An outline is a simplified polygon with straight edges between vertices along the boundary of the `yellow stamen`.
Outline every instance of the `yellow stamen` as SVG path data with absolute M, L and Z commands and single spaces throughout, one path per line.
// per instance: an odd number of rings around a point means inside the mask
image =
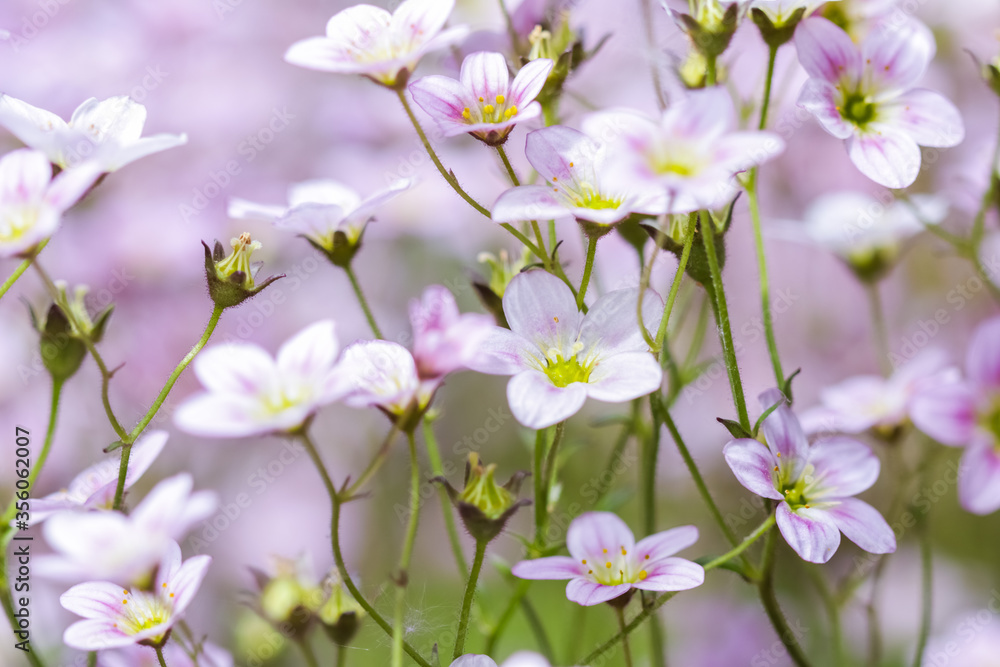
M 610 562 L 606 562 L 606 566 L 609 570 L 612 566 L 612 563 L 609 561 Z
M 505 116 L 508 118 L 515 116 L 518 112 L 517 106 L 515 105 L 508 108 L 505 112 Z
M 586 565 L 588 560 L 584 559 L 582 560 L 582 564 Z
M 621 551 L 622 555 L 625 556 L 627 555 L 627 552 L 625 548 L 623 547 L 622 546 Z
M 471 119 L 471 114 L 470 109 L 467 107 L 463 109 L 462 115 L 464 119 L 469 120 Z
M 644 580 L 646 579 L 648 575 L 646 571 L 642 570 L 641 572 L 640 570 L 639 576 L 640 580 Z
M 569 165 L 570 168 L 574 167 L 574 163 L 572 162 L 570 162 Z
M 484 110 L 487 114 L 491 114 L 495 112 L 495 108 L 492 104 L 489 104 L 485 105 Z
M 501 94 L 497 95 L 495 99 L 497 104 L 503 104 L 505 101 L 505 96 Z

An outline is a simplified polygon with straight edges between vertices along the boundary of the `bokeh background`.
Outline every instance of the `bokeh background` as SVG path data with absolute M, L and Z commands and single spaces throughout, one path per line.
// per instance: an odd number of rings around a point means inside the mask
M 146 134 L 186 132 L 189 144 L 142 160 L 110 176 L 67 220 L 41 258 L 51 274 L 72 284 L 89 284 L 94 309 L 113 301 L 117 307 L 102 350 L 110 365 L 125 364 L 114 378 L 111 400 L 123 421 L 137 420 L 177 361 L 197 338 L 212 308 L 204 285 L 201 242 L 249 231 L 263 242 L 264 275 L 284 272 L 290 277 L 223 317 L 215 340 L 249 340 L 270 350 L 312 321 L 334 318 L 343 345 L 370 335 L 345 277 L 301 240 L 261 225 L 227 220 L 228 197 L 282 204 L 290 182 L 329 176 L 368 193 L 403 175 L 422 182 L 387 206 L 370 229 L 356 268 L 388 339 L 407 341 L 406 304 L 432 282 L 449 286 L 465 309 L 478 309 L 469 281 L 480 270 L 477 253 L 513 247 L 508 239 L 456 197 L 429 164 L 394 95 L 364 80 L 307 71 L 282 62 L 290 43 L 322 32 L 327 19 L 350 1 L 283 2 L 258 0 L 3 0 L 0 25 L 13 35 L 0 45 L 0 90 L 67 118 L 85 98 L 129 94 L 149 109 Z M 272 555 L 310 554 L 319 571 L 331 567 L 327 499 L 307 457 L 281 463 L 281 439 L 218 441 L 189 437 L 173 428 L 169 414 L 198 384 L 189 372 L 181 379 L 154 425 L 172 432 L 168 448 L 132 493 L 133 503 L 160 478 L 188 470 L 227 505 L 243 493 L 253 501 L 237 515 L 200 528 L 184 543 L 185 555 L 207 551 L 216 561 L 188 617 L 192 625 L 232 652 L 237 664 L 299 665 L 299 654 L 240 602 L 252 582 L 247 567 L 266 568 Z M 803 369 L 796 385 L 797 406 L 810 406 L 825 385 L 877 368 L 865 291 L 829 252 L 772 236 L 767 245 L 774 295 L 786 305 L 774 317 L 785 367 Z M 900 2 L 934 29 L 939 53 L 924 82 L 956 102 L 967 124 L 966 142 L 952 150 L 925 153 L 925 169 L 912 191 L 940 194 L 950 201 L 949 228 L 965 229 L 986 183 L 999 108 L 967 51 L 987 61 L 999 51 L 1000 8 L 994 0 Z M 1000 596 L 1000 518 L 968 516 L 957 505 L 951 471 L 959 452 L 940 450 L 929 487 L 935 568 L 934 642 L 958 642 L 965 658 L 1000 645 L 1000 618 L 988 604 Z M 684 38 L 656 7 L 656 48 L 646 48 L 638 1 L 582 0 L 572 6 L 572 22 L 590 45 L 610 33 L 604 49 L 569 81 L 562 122 L 572 125 L 588 110 L 622 105 L 654 112 L 650 62 L 666 77 L 686 49 Z M 998 309 L 984 288 L 958 300 L 955 291 L 974 286 L 972 267 L 929 237 L 919 237 L 883 286 L 892 350 L 906 357 L 916 347 L 937 346 L 961 361 L 971 328 Z M 789 664 L 751 590 L 730 573 L 715 572 L 704 586 L 666 605 L 663 616 L 671 665 L 711 667 Z M 762 170 L 765 228 L 780 220 L 799 220 L 814 197 L 853 188 L 887 201 L 893 196 L 856 173 L 841 145 L 794 107 L 803 74 L 788 46 L 780 56 L 772 125 L 788 128 L 788 152 Z M 501 476 L 530 466 L 530 437 L 507 412 L 503 379 L 464 374 L 452 377 L 436 399 L 442 413 L 435 425 L 447 464 L 459 471 L 470 448 L 500 465 Z M 915 536 L 906 530 L 877 590 L 864 586 L 845 601 L 845 632 L 858 657 L 865 652 L 868 613 L 876 614 L 885 630 L 884 665 L 909 663 L 919 618 L 919 559 Z M 407 473 L 402 448 L 373 484 L 373 499 L 348 506 L 343 529 L 348 563 L 383 610 L 390 604 L 380 594 L 399 552 Z M 734 415 L 721 362 L 715 364 L 677 399 L 677 422 L 738 532 L 754 527 L 765 515 L 724 466 L 720 448 L 729 438 L 714 417 Z M 407 602 L 408 639 L 425 650 L 455 622 L 463 592 L 444 538 L 437 495 L 429 484 Z M 11 297 L 0 303 L 0 424 L 25 426 L 41 443 L 50 391 L 23 302 Z M 97 370 L 90 361 L 66 388 L 52 457 L 37 486 L 39 494 L 58 490 L 114 439 L 99 407 Z M 726 272 L 743 377 L 750 397 L 769 386 L 770 369 L 760 325 L 753 248 L 746 209 L 738 205 Z M 570 423 L 561 507 L 588 506 L 618 429 L 595 425 L 599 417 L 627 412 L 627 406 L 591 405 Z M 338 478 L 361 469 L 388 429 L 383 415 L 334 406 L 322 412 L 315 429 L 324 456 Z M 563 598 L 562 583 L 535 584 L 529 599 L 547 624 L 557 654 L 582 653 L 614 632 L 613 614 L 605 607 L 579 612 Z M 725 548 L 665 432 L 658 473 L 660 527 L 694 523 L 703 528 L 701 541 L 686 556 L 720 553 Z M 804 645 L 822 645 L 829 623 L 805 565 L 783 546 L 779 552 L 779 593 Z M 442 158 L 478 200 L 491 203 L 506 185 L 496 156 L 469 137 L 437 142 Z M 78 664 L 79 655 L 60 647 L 59 637 L 72 618 L 56 602 L 64 586 L 36 581 L 33 644 L 54 664 Z M 752 25 L 744 25 L 725 59 L 732 89 L 747 97 L 762 86 L 766 53 Z M 504 48 L 503 25 L 495 1 L 459 0 L 453 20 L 474 26 L 461 51 Z M 599 244 L 596 282 L 598 292 L 638 283 L 635 250 L 613 233 Z M 605 503 L 637 527 L 637 459 L 631 444 Z M 351 666 L 385 666 L 388 640 L 368 622 L 350 653 Z M 484 574 L 481 601 L 496 616 L 514 587 L 491 565 Z M 520 613 L 499 649 L 502 655 L 538 645 Z M 575 227 L 560 227 L 568 273 L 579 276 L 583 245 Z M 863 554 L 846 541 L 826 571 L 837 577 L 850 573 Z M 31 273 L 14 290 L 37 309 L 47 304 L 43 287 Z M 883 477 L 866 498 L 886 509 L 893 468 L 884 465 Z M 450 54 L 425 58 L 418 74 L 457 71 Z M 521 545 L 504 536 L 490 554 L 499 563 L 517 560 Z M 12 489 L 13 441 L 0 458 L 0 491 Z M 666 256 L 654 274 L 654 286 L 664 294 L 676 264 Z M 524 127 L 516 129 L 507 149 L 523 172 Z M 919 335 L 940 308 L 950 316 L 931 336 Z M 21 664 L 7 639 L 0 643 L 0 664 Z M 641 662 L 649 644 L 641 630 L 633 644 Z M 18 141 L 0 129 L 0 150 L 16 149 Z M 711 362 L 719 347 L 711 338 L 701 358 Z M 525 515 L 511 525 L 514 533 L 529 531 Z M 696 310 L 702 297 L 692 286 L 686 293 Z M 499 416 L 502 428 L 488 433 L 487 420 Z M 4 276 L 17 265 L 0 261 Z

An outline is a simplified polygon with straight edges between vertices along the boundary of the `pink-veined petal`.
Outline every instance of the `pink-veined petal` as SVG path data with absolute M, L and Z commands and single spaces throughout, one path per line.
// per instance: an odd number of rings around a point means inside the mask
M 564 202 L 550 187 L 537 185 L 528 185 L 511 188 L 500 195 L 493 207 L 490 218 L 496 223 L 525 221 L 532 220 L 562 218 L 572 214 Z
M 277 368 L 282 377 L 291 376 L 304 379 L 317 378 L 326 374 L 333 365 L 339 352 L 335 323 L 331 320 L 323 320 L 309 326 L 284 343 L 279 350 L 277 356 Z
M 981 515 L 990 514 L 1000 508 L 1000 459 L 995 448 L 995 444 L 992 438 L 978 438 L 966 449 L 961 462 L 958 494 L 962 507 L 970 512 Z
M 170 435 L 165 431 L 156 430 L 145 433 L 135 443 L 132 447 L 125 479 L 125 489 L 129 488 L 146 472 L 162 451 Z
M 657 360 L 648 352 L 628 352 L 602 358 L 593 369 L 586 385 L 588 396 L 596 400 L 615 403 L 626 402 L 649 394 L 660 389 L 662 381 L 662 368 Z
M 777 524 L 785 540 L 800 557 L 809 562 L 824 563 L 830 560 L 840 544 L 840 530 L 826 511 L 814 508 L 802 508 L 792 511 L 786 502 L 781 502 L 776 509 Z
M 534 366 L 530 361 L 541 356 L 540 350 L 534 345 L 521 336 L 507 329 L 500 327 L 494 327 L 481 344 L 478 355 L 469 362 L 469 368 L 481 373 L 499 375 L 514 375 Z
M 765 410 L 780 402 L 780 406 L 768 415 L 763 424 L 763 431 L 767 443 L 772 452 L 785 458 L 784 463 L 804 459 L 808 448 L 808 441 L 800 422 L 788 405 L 786 400 L 779 390 L 771 389 L 762 393 L 759 398 L 760 406 Z
M 960 113 L 956 107 L 941 94 L 928 90 L 914 89 L 889 102 L 883 104 L 880 113 L 888 124 L 907 134 L 919 145 L 934 147 L 950 147 L 960 144 L 965 136 L 964 124 Z
M 921 155 L 917 143 L 907 134 L 893 126 L 882 123 L 872 123 L 864 133 L 853 136 L 847 140 L 847 150 L 852 161 L 863 174 L 880 185 L 890 188 L 898 189 L 907 187 L 915 181 L 921 167 Z
M 774 475 L 774 468 L 778 467 L 777 460 L 771 450 L 759 441 L 752 439 L 739 439 L 730 442 L 723 448 L 724 458 L 739 482 L 747 489 L 760 496 L 777 500 L 781 500 L 784 496 L 775 488 Z
M 214 346 L 202 352 L 195 360 L 194 365 L 195 374 L 208 391 L 222 393 L 229 393 L 246 396 L 263 392 L 276 381 L 277 369 L 271 355 L 257 345 L 245 343 L 234 343 Z
M 560 279 L 545 271 L 533 270 L 516 275 L 506 288 L 503 300 L 504 313 L 512 331 L 535 343 L 545 351 L 550 347 L 562 352 L 568 350 L 577 339 L 583 317 L 577 308 L 576 301 L 567 285 Z
M 45 201 L 54 208 L 61 213 L 75 205 L 93 185 L 102 173 L 102 167 L 95 163 L 85 163 L 78 167 L 64 171 L 54 178 L 45 195 Z
M 813 114 L 827 132 L 839 139 L 846 139 L 854 134 L 855 130 L 854 126 L 844 120 L 838 108 L 838 92 L 834 85 L 822 79 L 816 78 L 811 78 L 804 84 L 797 102 L 799 106 Z
M 891 26 L 886 22 L 872 31 L 862 46 L 862 57 L 865 63 L 866 81 L 876 90 L 906 90 L 914 86 L 923 75 L 932 55 L 931 45 L 911 27 L 912 23 Z
M 564 387 L 556 387 L 545 374 L 537 370 L 527 370 L 514 375 L 508 384 L 507 395 L 512 415 L 524 426 L 534 429 L 542 429 L 565 420 L 577 413 L 582 408 L 587 396 L 587 385 L 577 382 Z
M 188 398 L 178 409 L 174 416 L 174 423 L 185 432 L 206 437 L 234 438 L 267 433 L 282 429 L 276 428 L 276 423 L 272 418 L 262 419 L 260 402 L 254 398 L 232 394 L 218 394 L 204 393 Z M 306 417 L 302 414 L 299 423 Z
M 586 573 L 586 569 L 577 559 L 562 556 L 549 557 L 522 561 L 513 566 L 511 573 L 522 579 L 545 580 L 558 580 L 569 579 L 582 576 Z
M 632 584 L 623 584 L 610 586 L 600 584 L 581 578 L 571 580 L 567 585 L 566 594 L 569 600 L 583 606 L 593 606 L 616 598 L 626 593 L 632 588 Z
M 867 552 L 877 554 L 893 553 L 896 549 L 896 540 L 892 530 L 882 515 L 869 504 L 854 498 L 843 498 L 838 504 L 824 510 L 832 519 L 841 532 L 850 540 Z
M 600 149 L 596 142 L 581 132 L 565 126 L 556 125 L 529 132 L 525 139 L 525 155 L 530 163 L 547 182 L 572 182 L 574 170 L 592 162 Z M 574 163 L 574 167 L 569 167 L 570 163 Z
M 597 559 L 607 552 L 618 553 L 623 548 L 627 551 L 632 551 L 635 546 L 634 535 L 622 519 L 612 512 L 587 512 L 575 518 L 570 524 L 566 538 L 567 548 L 573 558 L 578 560 L 587 559 Z
M 639 541 L 635 546 L 635 551 L 639 560 L 653 562 L 670 557 L 698 541 L 699 533 L 697 526 L 689 525 L 666 530 L 647 537 Z
M 1000 317 L 995 317 L 980 324 L 976 329 L 969 343 L 966 355 L 966 372 L 971 381 L 982 387 L 1000 388 Z
M 42 152 L 30 149 L 19 149 L 6 154 L 0 160 L 0 204 L 34 203 L 41 200 L 49 186 L 52 170 L 49 160 Z
M 127 635 L 116 627 L 113 620 L 107 619 L 91 619 L 77 622 L 69 626 L 64 633 L 63 642 L 68 646 L 84 651 L 94 651 L 127 646 L 137 643 L 138 637 Z
M 834 85 L 845 79 L 852 84 L 858 80 L 861 74 L 861 56 L 858 49 L 846 32 L 828 20 L 816 17 L 801 22 L 795 33 L 795 43 L 800 63 L 811 77 L 822 79 Z
M 173 615 L 178 618 L 190 604 L 197 592 L 203 580 L 212 561 L 212 557 L 205 555 L 196 555 L 185 561 L 171 581 L 165 582 L 169 590 L 174 593 L 173 604 Z
M 60 596 L 60 604 L 69 611 L 85 618 L 94 619 L 106 619 L 111 617 L 120 610 L 123 590 L 121 585 L 108 582 L 87 582 L 72 587 Z
M 961 446 L 969 443 L 973 435 L 976 424 L 976 392 L 965 382 L 952 382 L 939 384 L 924 388 L 918 392 L 911 402 L 910 409 L 910 417 L 917 428 L 943 444 L 953 446 Z
M 353 43 L 359 48 L 371 45 L 372 36 L 377 35 L 391 24 L 392 16 L 389 12 L 379 7 L 367 4 L 358 4 L 342 10 L 329 19 L 326 26 L 326 36 L 344 44 Z
M 393 38 L 398 43 L 408 43 L 412 46 L 426 41 L 438 33 L 446 23 L 454 7 L 454 0 L 406 0 L 395 9 L 391 19 L 391 30 Z
M 510 86 L 510 96 L 511 100 L 508 105 L 512 104 L 521 107 L 534 100 L 541 91 L 554 64 L 552 60 L 544 58 L 538 58 L 527 63 L 518 72 Z
M 635 589 L 656 591 L 678 591 L 692 589 L 704 583 L 704 568 L 700 565 L 682 558 L 670 557 L 653 564 L 646 569 L 647 574 L 646 578 L 632 584 Z
M 460 79 L 462 85 L 472 93 L 473 100 L 481 104 L 496 104 L 496 95 L 508 96 L 509 72 L 505 58 L 502 54 L 493 52 L 477 52 L 466 56 L 461 66 Z
M 463 115 L 464 110 L 472 103 L 468 98 L 470 93 L 462 83 L 449 77 L 438 75 L 430 75 L 417 80 L 409 85 L 409 91 L 415 103 L 419 106 L 432 118 L 440 124 L 444 123 L 447 128 L 449 136 L 465 131 L 465 126 L 469 124 Z
M 818 497 L 838 497 L 853 496 L 870 488 L 877 480 L 880 470 L 880 462 L 869 447 L 855 440 L 845 437 L 832 437 L 814 442 L 809 451 L 809 461 L 814 467 L 813 475 L 816 480 Z
M 586 354 L 592 350 L 597 351 L 599 355 L 612 355 L 625 352 L 647 352 L 649 347 L 641 333 L 638 321 L 638 302 L 639 290 L 635 287 L 607 293 L 595 301 L 584 318 L 580 328 L 579 340 L 584 346 L 582 354 Z M 663 312 L 663 302 L 654 291 L 647 289 L 643 296 L 642 313 L 644 324 L 649 332 L 656 332 Z
M 722 86 L 714 86 L 698 90 L 690 91 L 687 96 L 671 106 L 664 114 L 661 122 L 664 130 L 670 135 L 699 143 L 712 141 L 720 137 L 735 125 L 735 111 L 731 95 Z

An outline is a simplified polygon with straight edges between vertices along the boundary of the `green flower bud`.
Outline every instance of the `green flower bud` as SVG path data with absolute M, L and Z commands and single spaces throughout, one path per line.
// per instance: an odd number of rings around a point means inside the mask
M 739 8 L 738 3 L 731 4 L 724 10 L 717 0 L 701 0 L 696 7 L 695 15 L 676 13 L 677 17 L 691 40 L 695 48 L 707 58 L 714 59 L 726 51 L 738 26 L 739 20 Z
M 76 373 L 85 358 L 87 351 L 84 342 L 74 334 L 72 325 L 59 305 L 51 304 L 44 322 L 39 322 L 32 310 L 30 314 L 33 323 L 40 336 L 40 352 L 43 363 L 55 382 L 63 382 Z
M 717 259 L 720 270 L 724 268 L 726 261 L 725 235 L 731 225 L 735 198 L 719 221 L 714 214 L 709 213 L 710 220 L 706 224 L 701 213 L 697 214 L 699 220 L 685 272 L 698 283 L 704 286 L 711 286 L 712 280 L 708 256 L 701 235 L 709 228 L 714 234 Z M 647 233 L 661 248 L 670 252 L 679 258 L 683 253 L 685 236 L 688 225 L 687 215 L 670 216 L 667 229 L 661 231 L 658 227 L 651 225 L 642 225 Z
M 259 285 L 255 285 L 254 274 L 259 266 L 252 266 L 250 260 L 252 253 L 262 247 L 259 241 L 253 241 L 249 233 L 245 233 L 231 240 L 233 252 L 227 257 L 221 244 L 217 240 L 212 250 L 203 242 L 205 250 L 205 268 L 210 296 L 217 306 L 224 308 L 232 307 L 254 296 L 283 275 L 270 277 Z
M 499 326 L 508 327 L 506 319 L 502 306 L 502 298 L 510 281 L 528 265 L 531 255 L 527 249 L 523 249 L 519 258 L 512 261 L 506 250 L 500 250 L 497 255 L 485 252 L 479 254 L 477 258 L 479 262 L 487 266 L 486 281 L 473 281 L 473 286 L 481 302 L 488 312 L 493 315 Z
M 764 10 L 757 8 L 751 8 L 751 18 L 758 28 L 765 43 L 772 49 L 778 48 L 791 40 L 798 25 L 806 14 L 806 7 L 800 7 L 787 16 L 778 17 L 774 21 Z
M 302 637 L 309 630 L 317 612 L 323 603 L 324 591 L 315 580 L 306 570 L 305 562 L 278 558 L 274 569 L 276 574 L 272 576 L 256 570 L 252 570 L 260 591 L 254 607 L 261 616 L 275 626 L 289 629 L 293 638 Z
M 442 477 L 437 477 L 432 480 L 443 485 L 469 533 L 478 541 L 487 542 L 491 541 L 502 531 L 510 517 L 521 507 L 532 502 L 527 499 L 518 500 L 516 496 L 523 480 L 527 473 L 522 471 L 516 473 L 502 487 L 495 480 L 496 465 L 483 466 L 477 454 L 471 453 L 467 464 L 464 490 L 460 492 L 455 489 Z
M 355 635 L 360 625 L 360 620 L 366 614 L 361 606 L 344 587 L 338 575 L 334 572 L 327 578 L 328 597 L 318 612 L 318 617 L 325 631 L 332 641 L 339 645 L 348 645 Z

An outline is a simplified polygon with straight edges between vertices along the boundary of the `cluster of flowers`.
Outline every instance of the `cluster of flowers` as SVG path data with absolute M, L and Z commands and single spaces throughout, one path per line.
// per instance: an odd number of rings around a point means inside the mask
M 717 315 L 724 354 L 731 352 L 719 252 L 739 191 L 755 192 L 757 168 L 784 152 L 784 140 L 766 129 L 766 96 L 758 130 L 740 130 L 735 105 L 715 69 L 739 22 L 751 16 L 772 53 L 791 42 L 808 77 L 797 102 L 845 147 L 861 174 L 888 188 L 908 188 L 921 166 L 920 146 L 950 147 L 964 139 L 963 121 L 950 101 L 917 86 L 936 50 L 931 34 L 915 20 L 891 27 L 842 15 L 840 25 L 815 12 L 822 3 L 787 0 L 691 2 L 690 13 L 667 9 L 691 40 L 693 60 L 701 63 L 697 84 L 656 118 L 633 110 L 603 110 L 585 116 L 576 128 L 552 122 L 563 82 L 577 64 L 573 46 L 537 29 L 513 79 L 505 53 L 477 52 L 464 57 L 457 80 L 439 75 L 412 78 L 423 55 L 462 43 L 469 30 L 445 26 L 454 6 L 452 0 L 406 0 L 392 13 L 363 4 L 340 12 L 327 25 L 326 36 L 306 39 L 287 50 L 287 62 L 318 70 L 363 76 L 396 93 L 445 180 L 478 211 L 519 238 L 537 265 L 525 269 L 498 262 L 485 292 L 492 315 L 462 313 L 448 288 L 433 285 L 410 304 L 411 347 L 385 340 L 356 287 L 375 338 L 340 347 L 333 320 L 314 322 L 282 345 L 275 356 L 251 342 L 211 346 L 201 353 L 211 329 L 170 380 L 165 392 L 190 360 L 204 391 L 185 400 L 173 417 L 178 428 L 198 436 L 225 438 L 276 435 L 303 439 L 327 484 L 335 516 L 369 478 L 338 488 L 330 480 L 308 433 L 316 412 L 333 403 L 378 410 L 411 439 L 448 375 L 463 370 L 507 377 L 510 410 L 521 426 L 538 431 L 535 495 L 537 537 L 511 572 L 522 580 L 566 579 L 566 598 L 585 607 L 609 602 L 622 617 L 620 641 L 628 641 L 623 612 L 637 591 L 669 594 L 644 600 L 643 618 L 675 592 L 699 587 L 710 569 L 730 563 L 764 590 L 770 577 L 736 561 L 774 526 L 803 560 L 823 564 L 837 552 L 842 535 L 874 555 L 895 552 L 897 538 L 878 509 L 855 497 L 877 483 L 881 463 L 861 434 L 890 441 L 912 425 L 942 444 L 965 447 L 959 494 L 965 509 L 983 515 L 1000 509 L 1000 319 L 983 322 L 971 340 L 964 374 L 935 351 L 902 366 L 889 376 L 857 376 L 823 392 L 821 405 L 798 416 L 792 411 L 791 379 L 777 373 L 776 387 L 760 395 L 761 418 L 750 425 L 734 359 L 727 359 L 739 422 L 726 422 L 733 437 L 721 453 L 737 481 L 774 509 L 761 527 L 726 555 L 698 563 L 675 556 L 699 539 L 695 525 L 673 528 L 639 539 L 614 512 L 586 512 L 571 521 L 563 554 L 543 540 L 563 426 L 591 400 L 622 404 L 649 396 L 656 430 L 663 424 L 664 346 L 678 285 L 686 274 L 705 287 Z M 178 540 L 215 510 L 217 500 L 184 473 L 162 481 L 128 512 L 122 498 L 167 444 L 167 432 L 122 431 L 109 410 L 123 459 L 86 470 L 63 491 L 32 502 L 32 515 L 54 552 L 38 565 L 45 575 L 80 582 L 61 595 L 62 607 L 85 618 L 66 629 L 65 644 L 86 651 L 118 650 L 124 664 L 152 646 L 159 657 L 230 666 L 232 659 L 179 622 L 209 569 L 209 556 L 182 559 Z M 0 123 L 30 147 L 0 157 L 0 256 L 35 262 L 65 213 L 106 176 L 134 160 L 185 143 L 184 135 L 141 136 L 146 109 L 128 98 L 84 102 L 68 121 L 5 95 L 0 98 Z M 416 184 L 403 179 L 365 198 L 334 180 L 315 180 L 292 185 L 287 206 L 231 200 L 231 218 L 270 224 L 302 237 L 349 276 L 369 222 L 379 207 Z M 902 238 L 944 218 L 940 200 L 916 197 L 854 235 L 844 229 L 864 201 L 843 192 L 819 203 L 805 234 L 835 250 L 861 280 L 877 287 L 896 259 Z M 340 646 L 351 642 L 359 616 L 376 613 L 354 586 L 339 551 L 336 523 L 332 542 L 338 570 L 320 584 L 307 565 L 285 563 L 276 575 L 260 575 L 259 613 L 279 623 L 305 608 Z M 478 547 L 451 667 L 497 667 L 492 657 L 463 653 L 470 607 L 486 548 L 518 508 L 519 475 L 502 487 L 474 456 L 462 491 L 441 480 Z M 678 275 L 666 300 L 650 287 L 648 266 L 639 285 L 586 299 L 597 240 L 622 225 L 639 223 L 657 247 L 678 255 Z M 467 133 L 499 154 L 513 182 L 488 210 L 471 199 L 432 151 L 410 99 L 449 137 Z M 276 280 L 257 281 L 251 255 L 261 245 L 246 233 L 232 240 L 232 253 L 205 246 L 206 276 L 217 319 Z M 107 317 L 89 318 L 80 292 L 73 301 L 53 283 L 54 308 L 40 327 L 43 337 L 62 332 L 79 341 L 47 364 L 55 383 L 62 384 L 100 340 Z M 590 247 L 580 283 L 566 277 L 554 236 L 548 249 L 537 220 L 576 219 Z M 516 125 L 542 120 L 546 126 L 527 133 L 524 155 L 539 178 L 522 186 L 504 151 Z M 398 616 L 391 628 L 394 667 L 408 654 L 426 664 L 405 641 Z M 541 667 L 545 658 L 519 652 L 502 667 Z M 870 30 L 860 41 L 847 30 L 863 22 Z

